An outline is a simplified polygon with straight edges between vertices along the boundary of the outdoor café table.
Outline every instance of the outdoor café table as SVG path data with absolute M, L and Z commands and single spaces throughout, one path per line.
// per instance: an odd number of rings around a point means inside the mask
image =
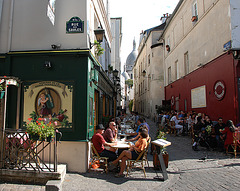
M 125 149 L 130 148 L 130 144 L 124 141 L 125 140 L 121 141 L 123 140 L 118 140 L 117 143 L 117 145 L 111 146 L 112 148 L 121 149 Z
M 168 177 L 165 164 L 164 161 L 162 153 L 162 149 L 160 149 L 159 158 L 161 166 L 163 178 L 156 177 L 156 179 L 162 180 L 164 181 L 168 179 Z M 163 148 L 171 145 L 171 142 L 161 139 L 158 139 L 151 142 L 151 143 L 160 147 L 161 148 Z
M 123 132 L 117 134 L 121 137 L 125 137 L 123 138 L 128 139 L 126 138 L 133 135 L 127 133 L 133 133 L 135 131 L 128 131 L 130 132 L 125 132 L 121 133 Z

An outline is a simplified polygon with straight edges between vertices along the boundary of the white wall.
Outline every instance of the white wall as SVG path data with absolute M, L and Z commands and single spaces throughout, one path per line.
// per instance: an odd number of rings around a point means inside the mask
M 172 71 L 172 81 L 176 80 L 175 75 L 175 62 L 178 61 L 178 66 L 179 78 L 185 75 L 184 64 L 184 55 L 187 51 L 189 55 L 189 68 L 190 72 L 191 72 L 197 69 L 199 64 L 205 64 L 224 53 L 223 50 L 223 45 L 231 40 L 230 20 L 231 20 L 229 13 L 229 1 L 215 0 L 208 0 L 204 1 L 197 0 L 198 6 L 198 22 L 191 22 L 192 14 L 192 0 L 185 0 L 182 4 L 168 26 L 164 34 L 165 44 L 169 36 L 170 40 L 170 52 L 165 51 L 165 56 L 164 54 L 165 62 L 165 76 L 166 78 L 165 85 L 168 85 L 168 68 L 171 67 Z
M 1 43 L 0 51 L 5 53 L 9 49 L 10 51 L 29 50 L 39 50 L 43 49 L 46 50 L 51 49 L 51 44 L 61 44 L 61 49 L 66 49 L 87 48 L 87 31 L 86 0 L 57 0 L 56 3 L 55 22 L 54 27 L 47 16 L 47 10 L 48 0 L 38 1 L 40 0 L 15 0 L 13 8 L 14 8 L 12 23 L 12 32 L 6 30 L 5 33 L 1 34 L 1 39 L 7 37 L 5 36 L 11 35 L 10 42 L 10 47 L 7 47 L 7 44 L 3 45 L 3 47 Z M 70 34 L 66 34 L 66 22 L 70 20 L 74 15 L 78 17 L 84 21 L 84 33 Z M 9 17 L 5 16 L 5 21 L 11 25 L 11 10 L 8 13 Z M 12 5 L 5 4 L 4 8 L 10 10 Z M 3 27 L 7 27 L 6 26 L 5 22 Z

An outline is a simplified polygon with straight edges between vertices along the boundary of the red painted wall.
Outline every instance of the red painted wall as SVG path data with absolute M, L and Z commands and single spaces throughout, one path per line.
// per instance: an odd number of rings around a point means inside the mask
M 187 111 L 193 110 L 201 113 L 203 112 L 210 116 L 213 121 L 217 120 L 219 116 L 223 117 L 223 120 L 226 121 L 230 119 L 234 121 L 235 123 L 238 122 L 238 110 L 237 87 L 237 78 L 235 78 L 236 74 L 235 75 L 236 70 L 234 64 L 234 60 L 231 54 L 226 53 L 204 66 L 189 74 L 182 79 L 180 79 L 173 83 L 165 87 L 165 96 L 166 100 L 170 100 L 172 96 L 179 97 L 179 110 L 185 110 L 184 101 L 186 98 L 187 102 Z M 191 90 L 198 87 L 206 85 L 206 101 L 207 107 L 203 108 L 196 108 L 192 109 L 191 104 Z M 225 95 L 223 99 L 219 101 L 216 97 L 214 93 L 214 86 L 216 81 L 223 80 L 224 81 L 226 89 Z M 174 104 L 173 109 L 176 109 L 175 106 Z

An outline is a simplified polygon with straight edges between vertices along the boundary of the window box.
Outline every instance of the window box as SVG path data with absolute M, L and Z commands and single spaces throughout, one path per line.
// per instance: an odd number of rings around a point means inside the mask
M 198 19 L 198 17 L 196 16 L 192 16 L 192 20 L 191 18 L 192 22 L 196 22 Z

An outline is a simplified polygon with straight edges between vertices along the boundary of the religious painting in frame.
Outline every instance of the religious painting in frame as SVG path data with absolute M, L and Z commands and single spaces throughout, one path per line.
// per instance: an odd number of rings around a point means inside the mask
M 65 83 L 53 81 L 42 81 L 40 82 L 32 83 L 28 85 L 24 84 L 24 102 L 23 121 L 25 122 L 29 121 L 29 119 L 33 114 L 40 118 L 43 118 L 47 122 L 52 122 L 58 128 L 72 128 L 72 111 L 73 83 Z

